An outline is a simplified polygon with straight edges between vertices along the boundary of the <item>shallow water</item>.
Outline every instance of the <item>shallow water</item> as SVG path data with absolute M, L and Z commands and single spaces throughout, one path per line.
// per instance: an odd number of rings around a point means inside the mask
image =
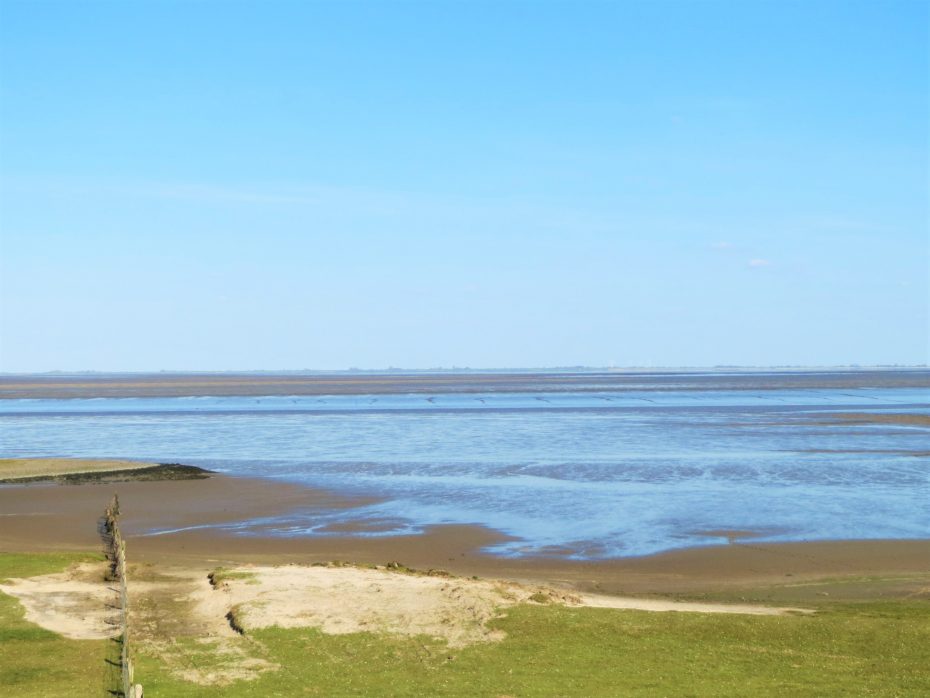
M 0 455 L 126 457 L 163 462 L 179 461 L 243 475 L 279 478 L 338 491 L 382 496 L 382 502 L 347 512 L 292 514 L 236 527 L 244 536 L 257 527 L 281 535 L 330 535 L 349 519 L 368 520 L 369 535 L 412 533 L 437 523 L 477 523 L 514 537 L 492 551 L 502 555 L 556 554 L 584 558 L 642 555 L 679 547 L 726 542 L 725 531 L 750 532 L 760 540 L 930 538 L 930 428 L 921 425 L 852 423 L 833 416 L 838 412 L 930 413 L 925 372 L 909 388 L 909 376 L 889 372 L 895 379 L 857 387 L 802 388 L 795 373 L 788 387 L 763 390 L 716 389 L 713 375 L 698 390 L 652 389 L 647 376 L 632 391 L 263 397 L 127 398 L 0 401 Z M 719 386 L 733 383 L 721 375 Z

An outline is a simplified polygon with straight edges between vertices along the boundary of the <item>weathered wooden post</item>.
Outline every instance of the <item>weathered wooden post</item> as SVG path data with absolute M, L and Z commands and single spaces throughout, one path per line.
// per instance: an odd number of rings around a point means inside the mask
M 124 698 L 142 698 L 143 690 L 141 684 L 134 684 L 134 669 L 129 650 L 128 595 L 126 568 L 126 547 L 118 525 L 118 517 L 121 512 L 118 497 L 115 493 L 110 505 L 106 508 L 104 522 L 104 539 L 107 545 L 107 556 L 109 563 L 108 580 L 119 581 L 121 640 L 120 662 L 121 666 L 121 692 Z

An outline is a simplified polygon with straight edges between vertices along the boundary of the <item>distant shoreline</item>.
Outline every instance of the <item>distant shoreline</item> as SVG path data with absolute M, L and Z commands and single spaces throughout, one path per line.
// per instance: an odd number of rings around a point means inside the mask
M 708 366 L 690 365 L 674 366 L 670 365 L 654 366 L 589 366 L 583 365 L 567 366 L 511 367 L 456 367 L 408 368 L 396 367 L 376 368 L 306 369 L 152 370 L 59 370 L 35 371 L 0 371 L 0 379 L 7 377 L 80 377 L 115 376 L 268 376 L 409 375 L 458 375 L 531 374 L 535 375 L 567 373 L 603 373 L 608 372 L 650 374 L 657 373 L 704 373 L 709 372 L 730 373 L 791 372 L 838 372 L 879 370 L 884 371 L 930 370 L 930 364 L 875 364 L 765 365 L 721 364 Z

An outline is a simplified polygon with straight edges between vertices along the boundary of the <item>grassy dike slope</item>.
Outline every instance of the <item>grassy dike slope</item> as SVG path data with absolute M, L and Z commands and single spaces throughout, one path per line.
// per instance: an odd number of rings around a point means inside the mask
M 249 632 L 242 640 L 254 654 L 279 667 L 251 680 L 210 686 L 189 682 L 143 646 L 136 648 L 136 676 L 151 697 L 318 695 L 331 696 L 752 696 L 921 696 L 930 694 L 930 606 L 925 599 L 823 604 L 815 616 L 773 617 L 627 611 L 540 605 L 517 605 L 492 624 L 508 634 L 502 642 L 476 644 L 453 650 L 443 643 L 425 637 L 407 638 L 366 633 L 327 636 L 316 630 L 271 628 Z M 106 694 L 106 641 L 69 641 L 24 621 L 19 602 L 0 593 L 0 694 L 22 696 L 71 696 L 76 686 L 87 687 L 82 695 Z M 51 573 L 93 555 L 0 555 L 0 579 Z M 195 642 L 181 639 L 172 645 L 185 663 L 202 671 L 214 664 L 221 670 L 224 659 Z

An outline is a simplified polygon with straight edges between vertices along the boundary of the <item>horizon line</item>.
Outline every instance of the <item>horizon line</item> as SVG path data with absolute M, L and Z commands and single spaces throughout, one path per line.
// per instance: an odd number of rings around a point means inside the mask
M 663 365 L 591 366 L 581 365 L 538 367 L 469 367 L 465 366 L 414 368 L 390 366 L 383 368 L 362 368 L 354 367 L 335 369 L 136 369 L 119 370 L 77 369 L 72 370 L 54 369 L 39 371 L 0 371 L 0 378 L 23 376 L 116 375 L 221 375 L 263 374 L 272 375 L 301 374 L 307 375 L 342 374 L 463 373 L 492 373 L 515 372 L 523 373 L 621 371 L 641 372 L 674 371 L 789 370 L 803 371 L 824 370 L 929 369 L 930 363 L 910 364 L 889 363 L 885 364 L 849 364 L 778 364 L 768 365 L 746 364 L 684 365 Z

